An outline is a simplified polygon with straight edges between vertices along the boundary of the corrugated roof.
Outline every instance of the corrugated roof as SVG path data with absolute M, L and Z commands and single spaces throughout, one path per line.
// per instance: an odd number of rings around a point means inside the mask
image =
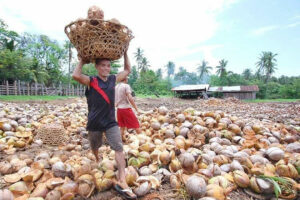
M 259 91 L 259 87 L 256 85 L 250 85 L 248 86 L 241 86 L 241 90 L 244 91 Z
M 257 85 L 253 85 L 249 86 L 231 86 L 215 87 L 211 87 L 207 90 L 210 92 L 255 92 L 259 91 L 259 89 Z
M 206 91 L 209 87 L 209 85 L 207 84 L 201 84 L 197 85 L 183 85 L 176 87 L 172 88 L 172 91 L 183 91 L 198 90 L 204 90 Z

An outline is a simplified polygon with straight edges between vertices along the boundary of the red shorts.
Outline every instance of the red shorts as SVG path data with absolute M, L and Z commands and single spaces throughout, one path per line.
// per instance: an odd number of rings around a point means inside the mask
M 118 108 L 117 111 L 117 119 L 119 127 L 125 127 L 129 129 L 136 129 L 140 127 L 139 124 L 138 120 L 135 114 L 134 113 L 131 108 L 127 108 L 121 109 L 123 108 Z

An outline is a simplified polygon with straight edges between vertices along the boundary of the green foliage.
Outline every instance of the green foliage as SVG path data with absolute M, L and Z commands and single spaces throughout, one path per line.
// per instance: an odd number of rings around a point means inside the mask
M 282 194 L 282 189 L 289 190 L 290 192 L 293 188 L 293 184 L 287 179 L 283 177 L 267 176 L 261 175 L 258 177 L 269 181 L 273 183 L 274 192 L 277 199 L 278 199 L 279 195 Z
M 260 56 L 259 59 L 259 60 L 256 64 L 258 68 L 258 74 L 265 75 L 265 82 L 266 84 L 269 80 L 271 76 L 275 71 L 278 68 L 274 67 L 278 64 L 276 64 L 277 61 L 275 57 L 279 54 L 274 54 L 271 52 L 265 52 L 263 51 Z
M 180 66 L 179 71 L 176 75 L 175 73 L 174 81 L 174 85 L 176 86 L 184 84 L 197 84 L 199 82 L 199 78 L 196 73 L 192 72 L 187 72 L 187 70 L 185 68 L 181 67 Z
M 174 62 L 171 61 L 170 60 L 166 66 L 167 70 L 167 75 L 169 79 L 172 75 L 174 75 L 175 70 L 175 66 Z
M 171 93 L 171 88 L 172 86 L 170 81 L 168 80 L 161 80 L 153 70 L 149 70 L 142 73 L 140 73 L 140 75 L 132 85 L 132 83 L 133 79 L 129 80 L 129 84 L 131 84 L 131 86 L 136 93 L 146 95 L 170 95 Z
M 136 66 L 133 66 L 131 72 L 129 76 L 128 82 L 131 86 L 134 85 L 138 78 L 138 72 Z
M 219 60 L 219 65 L 215 68 L 217 68 L 217 75 L 219 75 L 221 77 L 227 76 L 225 75 L 227 74 L 226 67 L 228 63 L 229 62 L 224 59 L 223 58 L 220 62 Z
M 201 82 L 201 83 L 205 83 L 206 81 L 204 79 L 205 75 L 209 75 L 210 74 L 210 70 L 212 70 L 212 67 L 210 66 L 208 66 L 208 61 L 207 63 L 204 59 L 202 62 L 202 64 L 197 67 L 197 71 L 199 74 L 199 78 Z
M 156 75 L 159 81 L 160 80 L 162 79 L 162 72 L 161 68 L 156 71 Z

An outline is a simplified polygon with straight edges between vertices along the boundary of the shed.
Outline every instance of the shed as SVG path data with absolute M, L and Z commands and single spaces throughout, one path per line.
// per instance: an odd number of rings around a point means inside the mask
M 256 99 L 256 94 L 259 90 L 258 86 L 256 85 L 250 85 L 248 86 L 229 86 L 213 87 L 209 87 L 208 92 L 211 93 L 218 92 L 223 94 L 223 98 L 234 97 L 241 100 L 244 99 Z
M 205 98 L 207 97 L 206 92 L 208 90 L 209 86 L 208 84 L 200 84 L 198 85 L 183 85 L 176 87 L 172 88 L 173 93 L 174 91 L 175 96 L 182 97 L 186 97 L 190 98 L 202 96 Z

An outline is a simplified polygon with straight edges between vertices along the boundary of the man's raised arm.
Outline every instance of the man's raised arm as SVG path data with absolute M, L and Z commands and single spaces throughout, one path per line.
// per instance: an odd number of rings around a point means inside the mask
M 117 74 L 116 78 L 116 82 L 119 82 L 123 80 L 129 75 L 131 71 L 131 67 L 129 59 L 127 53 L 127 48 L 124 54 L 124 71 L 121 72 Z
M 85 63 L 82 61 L 83 60 L 79 58 L 79 62 L 72 75 L 72 78 L 78 82 L 85 85 L 89 85 L 90 84 L 90 80 L 89 76 L 82 74 L 82 68 Z

